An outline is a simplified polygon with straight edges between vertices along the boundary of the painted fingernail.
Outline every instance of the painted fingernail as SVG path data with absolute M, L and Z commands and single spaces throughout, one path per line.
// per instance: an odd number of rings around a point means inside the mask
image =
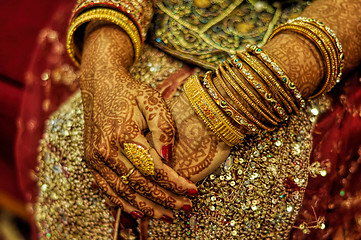
M 193 210 L 192 206 L 191 206 L 187 204 L 185 205 L 180 209 L 183 211 L 188 212 L 192 212 Z
M 172 159 L 172 150 L 173 146 L 172 144 L 168 144 L 168 145 L 163 146 L 161 150 L 162 155 L 164 159 L 168 162 L 170 162 Z
M 197 190 L 195 189 L 189 189 L 187 193 L 188 196 L 198 196 L 199 194 Z
M 140 212 L 136 211 L 132 211 L 131 214 L 134 218 L 142 218 L 143 216 L 144 215 Z
M 173 223 L 173 218 L 172 218 L 168 216 L 164 215 L 159 219 L 161 220 L 168 223 Z

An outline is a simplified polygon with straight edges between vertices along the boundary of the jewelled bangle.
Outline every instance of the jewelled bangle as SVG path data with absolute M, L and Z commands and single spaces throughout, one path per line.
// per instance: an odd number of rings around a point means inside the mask
M 111 9 L 101 8 L 97 8 L 85 12 L 81 14 L 73 20 L 68 31 L 67 40 L 67 50 L 71 58 L 78 67 L 80 64 L 80 58 L 81 54 L 79 49 L 76 45 L 74 39 L 74 34 L 77 29 L 82 25 L 91 21 L 96 20 L 100 20 L 110 22 L 122 28 L 129 36 L 133 45 L 134 50 L 135 62 L 139 57 L 141 46 L 141 40 L 140 35 L 136 26 L 128 17 L 121 13 Z
M 286 23 L 277 27 L 271 35 L 269 40 L 273 38 L 277 34 L 283 31 L 291 31 L 300 34 L 311 41 L 319 50 L 323 58 L 326 71 L 322 85 L 316 91 L 316 93 L 311 96 L 310 99 L 315 98 L 324 93 L 330 91 L 335 84 L 340 81 L 342 75 L 343 65 L 343 53 L 341 44 L 337 38 L 334 32 L 328 27 L 317 21 L 313 19 L 309 19 L 301 17 L 289 21 Z
M 274 119 L 274 114 L 272 114 L 269 110 L 259 99 L 252 91 L 243 81 L 243 78 L 240 78 L 237 74 L 232 68 L 226 60 L 223 65 L 230 74 L 231 77 L 229 77 L 230 81 L 229 82 L 236 91 L 243 91 L 245 96 L 244 100 L 245 99 L 249 105 L 263 117 L 273 125 L 277 125 L 277 123 Z
M 219 138 L 229 146 L 233 146 L 241 143 L 245 136 L 245 135 L 235 128 L 204 89 L 201 84 L 197 75 L 192 75 L 194 76 L 189 77 L 184 86 L 184 90 L 194 110 L 199 117 L 205 122 L 206 126 L 210 128 Z
M 282 103 L 285 109 L 288 113 L 292 113 L 292 108 L 289 102 L 291 102 L 291 98 L 284 90 L 279 84 L 275 76 L 272 75 L 266 68 L 262 67 L 261 66 L 261 62 L 257 62 L 259 61 L 257 57 L 251 55 L 247 52 L 237 52 L 237 56 L 242 60 L 263 80 L 267 87 L 271 90 L 274 95 L 275 98 L 281 103 Z
M 229 104 L 227 102 L 225 99 L 214 85 L 210 76 L 211 72 L 207 72 L 204 77 L 202 81 L 203 86 L 207 89 L 206 90 L 217 104 L 220 108 L 222 110 L 226 113 L 227 116 L 231 118 L 241 126 L 248 130 L 250 134 L 251 133 L 256 133 L 260 132 L 258 128 L 251 122 L 240 113 L 236 110 Z
M 221 84 L 223 81 L 223 85 L 227 87 L 224 81 L 227 81 L 243 99 L 247 103 L 249 107 L 253 108 L 256 111 L 260 110 L 258 106 L 253 102 L 247 100 L 250 100 L 244 91 L 237 86 L 234 82 L 231 77 L 225 70 L 222 65 L 218 67 L 222 74 Z M 262 128 L 268 131 L 272 131 L 275 129 L 270 127 L 269 127 L 264 124 L 254 116 L 245 108 L 244 110 L 246 115 L 258 128 Z M 241 104 L 239 100 L 234 96 L 233 96 L 235 103 L 239 105 Z M 227 93 L 227 90 L 230 92 L 230 89 L 226 89 L 225 90 Z
M 239 72 L 254 89 L 263 97 L 271 108 L 276 112 L 277 112 L 281 119 L 275 116 L 274 115 L 274 119 L 278 122 L 281 122 L 287 118 L 286 112 L 278 102 L 277 100 L 273 98 L 273 96 L 262 83 L 262 82 L 257 80 L 259 79 L 253 75 L 246 65 L 242 63 L 240 59 L 234 56 L 233 56 L 231 60 L 230 61 L 239 71 Z
M 229 82 L 229 79 L 226 78 L 230 77 L 224 72 L 220 73 L 219 71 L 222 71 L 222 66 L 218 66 L 220 67 L 216 69 L 216 74 L 222 87 L 227 94 L 231 99 L 242 111 L 244 115 L 243 116 L 245 117 L 255 125 L 257 129 L 259 132 L 258 128 L 260 128 L 264 129 L 268 131 L 272 131 L 274 129 L 267 126 L 262 123 L 254 116 L 247 109 L 234 95 L 231 91 L 227 85 L 225 81 Z M 238 92 L 242 98 L 245 98 L 245 94 L 242 92 Z
M 294 84 L 287 75 L 282 67 L 278 64 L 276 62 L 272 57 L 267 54 L 260 48 L 256 46 L 248 46 L 247 49 L 248 51 L 257 57 L 277 76 L 280 81 L 289 91 L 293 96 L 295 101 L 297 101 L 299 107 L 298 109 L 293 103 L 292 105 L 297 114 L 298 112 L 299 114 L 299 108 L 303 108 L 305 107 L 305 102 L 302 98 L 302 96 Z

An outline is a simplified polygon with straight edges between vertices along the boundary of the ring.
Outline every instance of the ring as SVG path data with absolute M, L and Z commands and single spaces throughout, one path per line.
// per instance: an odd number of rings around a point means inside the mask
M 151 148 L 146 149 L 139 145 L 131 143 L 124 143 L 124 151 L 126 156 L 132 163 L 142 174 L 151 176 L 155 174 L 154 167 L 154 163 L 153 159 L 150 154 L 149 151 Z
M 131 168 L 131 170 L 126 174 L 128 175 L 123 175 L 121 176 L 121 180 L 126 186 L 129 182 L 129 180 L 128 179 L 130 175 L 134 172 L 135 168 Z

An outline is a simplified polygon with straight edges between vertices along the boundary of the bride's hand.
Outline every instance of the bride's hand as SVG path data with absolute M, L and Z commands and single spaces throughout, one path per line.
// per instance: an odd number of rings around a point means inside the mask
M 179 97 L 169 100 L 168 105 L 175 122 L 176 131 L 176 135 L 174 147 L 174 157 L 169 165 L 181 175 L 195 182 L 197 182 L 207 176 L 219 167 L 227 158 L 230 152 L 230 147 L 217 138 L 215 134 L 209 129 L 193 110 L 192 107 L 185 94 L 183 92 Z
M 175 131 L 172 118 L 160 94 L 151 88 L 133 79 L 128 73 L 128 69 L 132 63 L 133 55 L 132 46 L 128 36 L 121 30 L 114 26 L 108 25 L 97 29 L 90 33 L 85 42 L 83 51 L 80 82 L 84 111 L 85 124 L 84 129 L 85 160 L 93 172 L 99 186 L 111 201 L 135 217 L 141 217 L 145 214 L 149 216 L 171 222 L 173 215 L 171 209 L 191 210 L 191 201 L 182 195 L 186 194 L 191 195 L 197 194 L 195 185 L 179 175 L 167 165 L 163 163 L 162 158 L 167 161 L 171 161 L 172 147 Z M 140 152 L 139 147 L 130 154 L 123 150 L 127 147 L 123 144 L 133 144 L 146 150 L 150 148 L 149 153 L 154 161 L 154 175 L 143 167 L 137 165 L 134 160 Z M 148 129 L 152 134 L 153 149 L 150 145 L 142 133 Z

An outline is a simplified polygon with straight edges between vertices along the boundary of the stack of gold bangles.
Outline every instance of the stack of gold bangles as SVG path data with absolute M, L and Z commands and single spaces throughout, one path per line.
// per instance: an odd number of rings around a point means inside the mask
M 281 66 L 270 56 L 260 48 L 256 46 L 247 46 L 247 52 L 237 52 L 236 56 L 224 62 L 213 72 L 207 72 L 203 77 L 197 76 L 190 77 L 183 88 L 195 111 L 216 135 L 229 146 L 233 146 L 241 142 L 246 134 L 256 134 L 265 131 L 273 131 L 279 123 L 286 121 L 291 113 L 298 113 L 305 106 L 305 102 L 292 81 Z M 300 34 L 317 46 L 324 61 L 326 72 L 322 84 L 310 98 L 314 98 L 327 92 L 340 80 L 343 66 L 343 57 L 342 48 L 340 43 L 331 29 L 312 19 L 298 18 L 281 25 L 275 29 L 270 38 L 283 31 L 292 31 Z M 217 77 L 218 87 L 213 83 Z M 223 89 L 223 97 L 219 88 Z

